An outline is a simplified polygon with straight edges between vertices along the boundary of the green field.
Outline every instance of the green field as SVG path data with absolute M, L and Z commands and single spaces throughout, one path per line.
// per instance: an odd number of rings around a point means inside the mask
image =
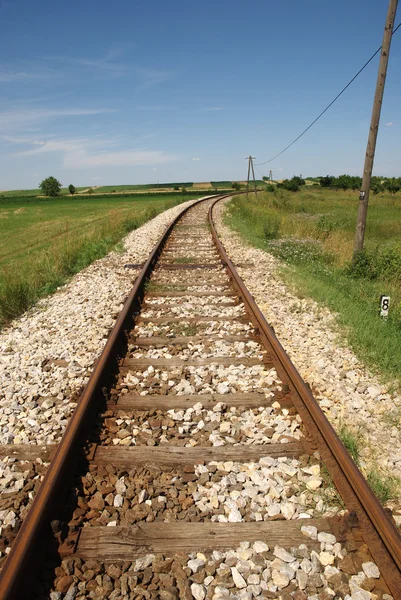
M 230 181 L 218 181 L 214 182 L 210 182 L 213 188 L 219 189 L 222 188 L 232 188 L 232 182 Z
M 181 193 L 165 195 L 122 196 L 47 198 L 40 199 L 17 197 L 12 200 L 3 199 L 0 203 L 0 323 L 4 323 L 23 312 L 39 298 L 53 291 L 69 277 L 108 252 L 126 234 L 157 214 L 194 196 Z
M 0 192 L 0 198 L 4 197 L 6 198 L 11 197 L 15 197 L 34 196 L 43 195 L 42 189 L 31 189 L 29 190 L 12 190 Z M 61 188 L 61 194 L 69 194 L 68 188 Z M 76 190 L 78 192 L 82 190 L 87 189 L 87 187 L 77 187 Z
M 94 190 L 96 193 L 120 191 L 128 190 L 137 191 L 145 190 L 168 189 L 174 189 L 174 187 L 185 188 L 190 188 L 194 186 L 193 182 L 187 182 L 185 183 L 163 183 L 145 184 L 131 185 L 103 186 L 99 187 Z
M 366 235 L 366 248 L 355 266 L 351 266 L 356 218 L 359 201 L 357 192 L 307 187 L 295 193 L 280 189 L 267 193 L 258 194 L 257 200 L 252 194 L 247 202 L 245 197 L 236 197 L 232 202 L 227 215 L 228 223 L 242 234 L 252 245 L 268 250 L 288 264 L 283 275 L 300 295 L 312 297 L 339 314 L 338 320 L 355 352 L 372 367 L 387 378 L 395 378 L 401 381 L 400 369 L 401 359 L 401 193 L 393 195 L 386 193 L 371 196 Z M 386 321 L 379 317 L 379 300 L 381 294 L 391 296 L 390 314 Z

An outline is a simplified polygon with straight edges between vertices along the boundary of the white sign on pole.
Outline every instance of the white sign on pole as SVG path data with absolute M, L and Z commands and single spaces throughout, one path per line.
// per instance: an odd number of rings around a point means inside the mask
M 390 296 L 381 295 L 380 300 L 380 316 L 385 318 L 388 316 L 390 303 Z

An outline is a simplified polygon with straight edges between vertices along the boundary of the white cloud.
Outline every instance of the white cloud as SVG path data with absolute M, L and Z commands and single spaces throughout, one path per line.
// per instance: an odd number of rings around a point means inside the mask
M 385 123 L 385 126 L 387 127 L 391 127 L 395 124 L 394 123 L 390 121 L 390 122 Z
M 37 69 L 32 67 L 19 68 L 15 67 L 13 69 L 0 65 L 0 82 L 4 83 L 21 82 L 30 82 L 34 81 L 60 77 L 60 73 L 56 69 L 46 68 Z
M 221 111 L 226 110 L 226 108 L 224 107 L 207 107 L 199 110 L 201 111 L 199 112 L 204 112 Z
M 173 72 L 165 70 L 150 68 L 136 67 L 135 71 L 138 76 L 142 80 L 136 90 L 143 90 L 153 86 L 164 82 L 170 79 L 174 74 Z
M 143 149 L 121 148 L 123 141 L 117 137 L 107 138 L 96 136 L 91 138 L 83 137 L 59 139 L 20 136 L 20 137 L 3 135 L 1 138 L 14 144 L 29 145 L 29 148 L 12 154 L 13 158 L 42 155 L 46 154 L 61 155 L 62 165 L 66 168 L 77 169 L 103 167 L 146 166 L 153 166 L 166 163 L 177 159 L 177 157 L 167 154 L 163 151 Z
M 140 105 L 133 107 L 136 109 L 134 110 L 143 111 L 167 111 L 174 110 L 173 106 L 163 105 Z
M 194 161 L 200 161 L 200 158 L 195 158 L 197 157 L 191 159 Z
M 112 109 L 96 108 L 73 108 L 53 109 L 47 108 L 41 109 L 16 109 L 0 112 L 0 129 L 9 129 L 13 126 L 24 125 L 31 122 L 40 121 L 61 117 L 85 116 L 92 115 L 112 113 L 117 111 Z
M 156 164 L 163 164 L 177 159 L 175 156 L 165 154 L 163 151 L 139 150 L 122 150 L 117 152 L 101 153 L 100 152 L 91 154 L 84 150 L 77 152 L 67 152 L 64 157 L 63 166 L 67 168 L 77 169 L 86 168 L 109 167 L 140 166 L 150 166 Z
M 29 137 L 22 136 L 22 137 L 3 135 L 1 138 L 14 144 L 28 145 L 31 146 L 29 149 L 17 152 L 11 156 L 25 156 L 49 153 L 63 152 L 62 153 L 86 151 L 99 151 L 107 148 L 118 147 L 121 142 L 117 137 L 108 139 L 100 136 L 95 136 L 91 138 L 84 138 L 82 137 L 62 139 L 57 139 L 53 136 Z
M 96 74 L 104 74 L 116 77 L 124 75 L 127 69 L 126 65 L 116 61 L 124 51 L 122 48 L 114 48 L 116 49 L 109 50 L 104 57 L 96 58 L 90 58 L 84 57 L 80 58 L 64 56 L 53 56 L 49 57 L 50 60 L 54 60 L 64 62 L 68 64 L 76 65 L 89 68 Z

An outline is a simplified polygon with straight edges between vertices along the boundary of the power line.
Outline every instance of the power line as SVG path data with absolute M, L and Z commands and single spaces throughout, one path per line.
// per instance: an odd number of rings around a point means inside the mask
M 263 177 L 264 176 L 258 168 L 257 170 L 257 167 L 255 163 L 253 163 L 255 168 L 259 174 Z
M 341 91 L 330 103 L 318 116 L 302 133 L 280 152 L 273 157 L 266 161 L 258 164 L 260 166 L 271 162 L 281 155 L 293 145 L 321 118 L 336 101 L 346 90 L 375 57 L 381 50 L 383 46 L 380 46 L 356 74 L 347 84 Z M 401 21 L 393 31 L 392 36 L 401 26 Z

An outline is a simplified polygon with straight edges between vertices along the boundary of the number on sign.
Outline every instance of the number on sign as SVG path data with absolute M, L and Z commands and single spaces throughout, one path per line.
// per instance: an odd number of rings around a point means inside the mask
M 389 312 L 390 301 L 390 297 L 388 296 L 382 295 L 380 298 L 380 316 L 385 317 L 387 317 Z

